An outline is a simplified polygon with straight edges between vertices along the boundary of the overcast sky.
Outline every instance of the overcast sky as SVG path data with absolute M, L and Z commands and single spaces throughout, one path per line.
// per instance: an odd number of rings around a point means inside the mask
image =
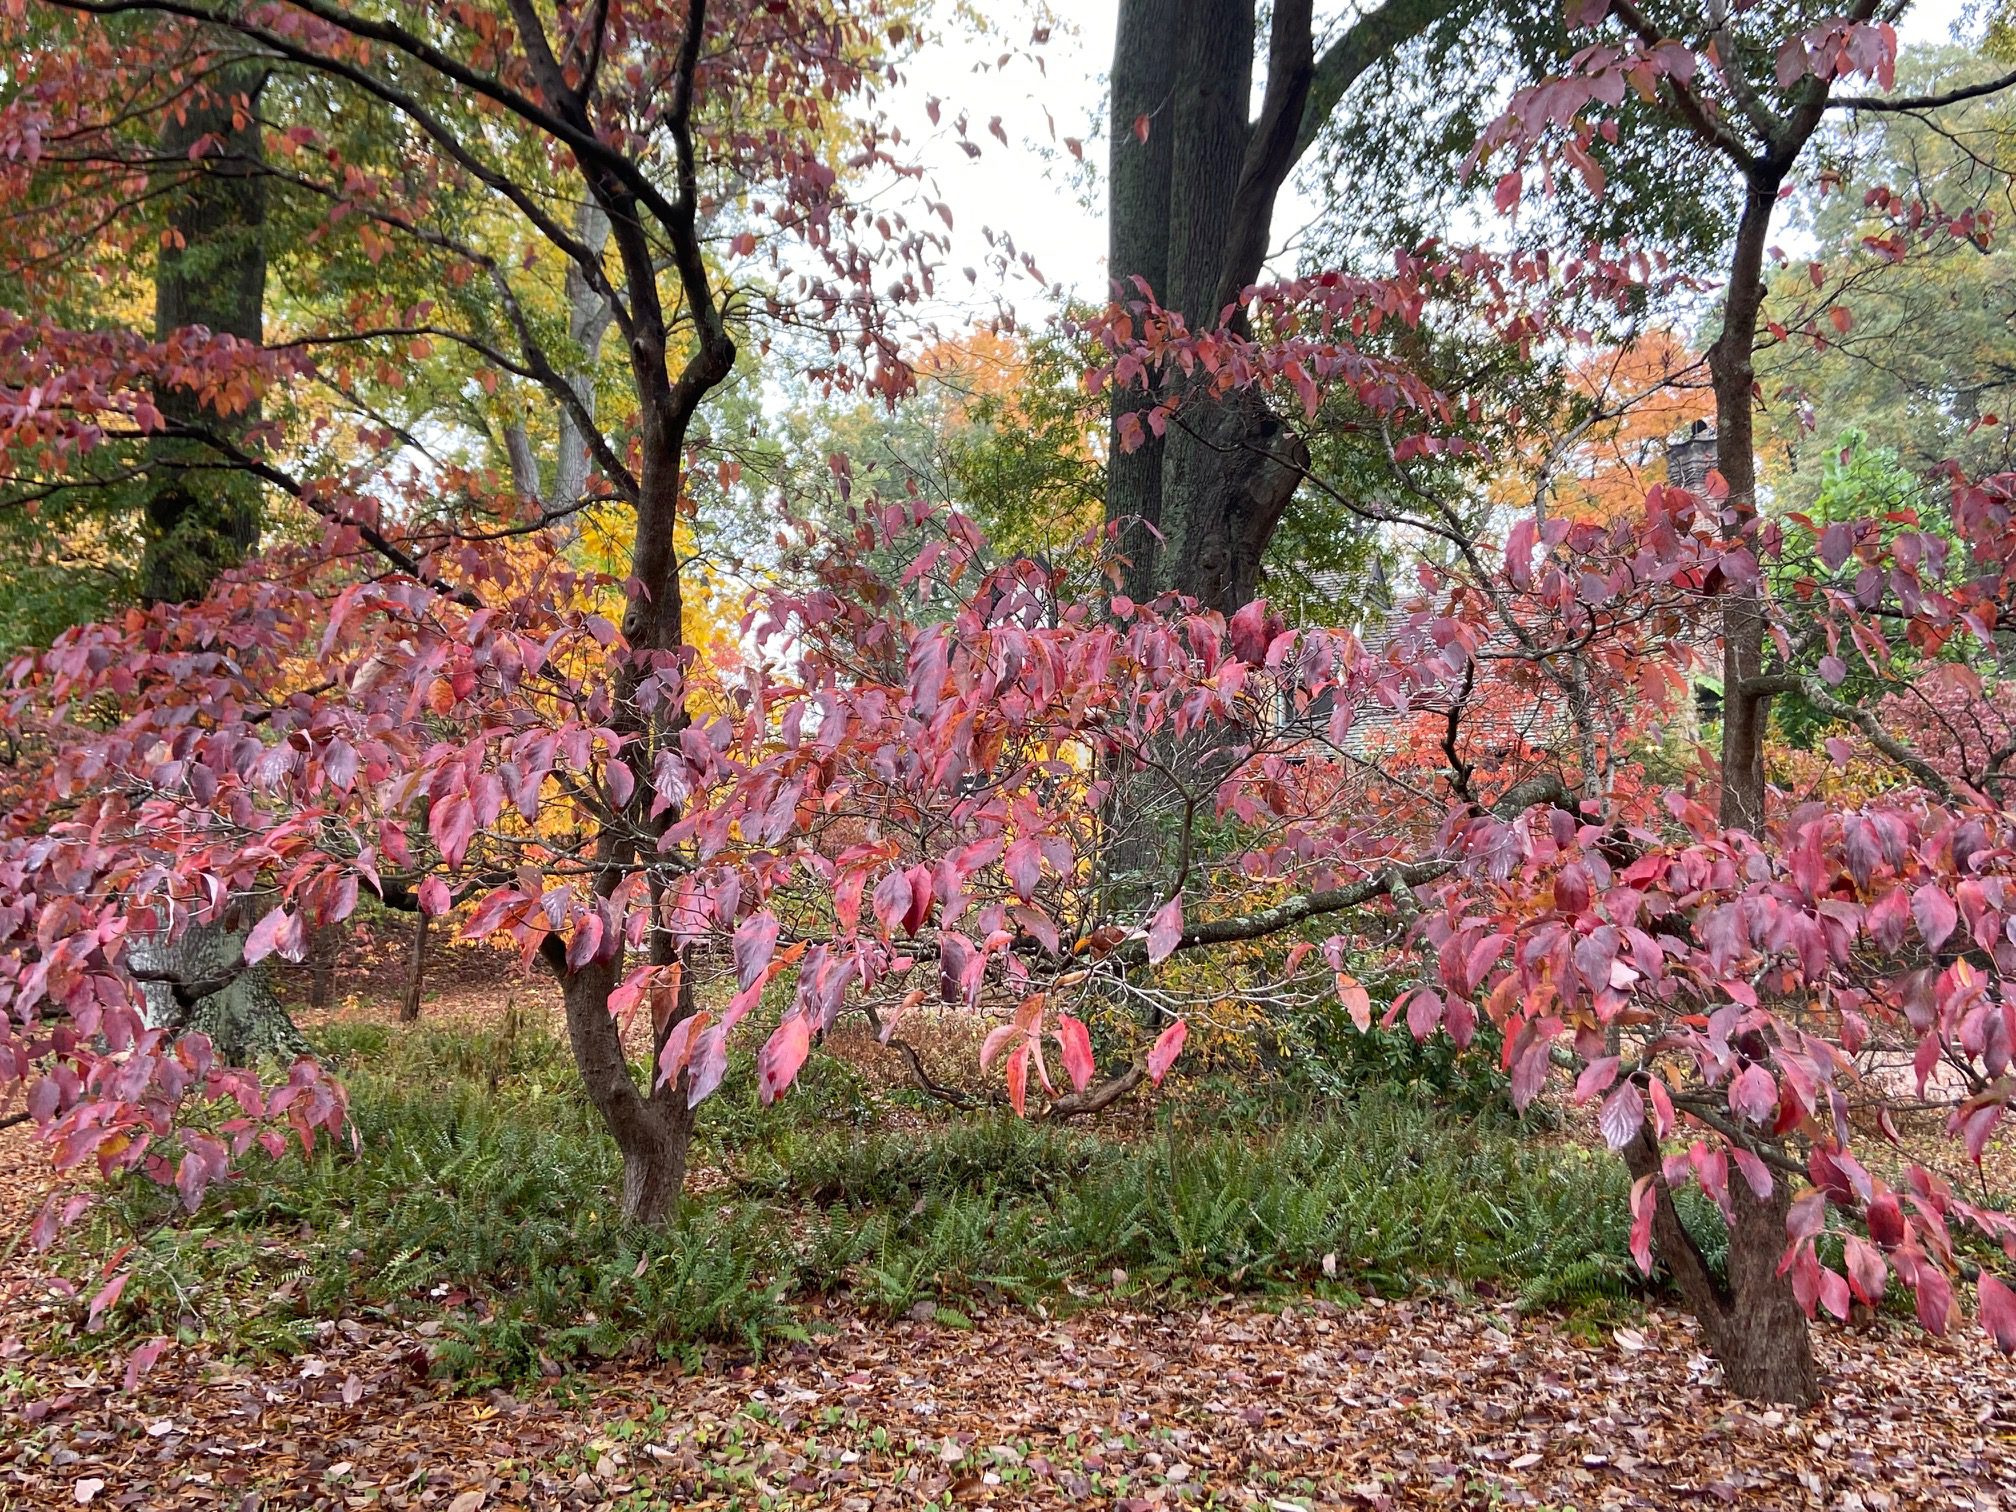
M 1117 0 L 1071 0 L 1056 7 L 1072 18 L 1042 49 L 1043 71 L 1025 54 L 996 69 L 1004 41 L 979 38 L 962 22 L 940 23 L 938 37 L 902 88 L 885 101 L 895 119 L 921 134 L 915 150 L 955 214 L 954 248 L 936 317 L 949 325 L 988 315 L 1001 281 L 988 267 L 988 231 L 1011 237 L 1018 252 L 1030 254 L 1045 278 L 1089 299 L 1105 295 L 1106 226 L 1095 183 L 1072 163 L 1063 139 L 1077 136 L 1093 166 L 1104 171 L 1104 77 L 1110 63 Z M 1915 7 L 1901 30 L 1905 44 L 1945 40 L 1962 16 L 1963 0 L 1931 0 Z M 1007 286 L 1018 315 L 1032 324 L 1051 308 L 1033 279 L 1024 275 Z M 1315 210 L 1290 190 L 1276 213 L 1276 243 L 1302 225 Z M 962 107 L 981 157 L 969 158 L 949 125 Z M 939 130 L 928 127 L 923 103 L 934 94 L 944 101 Z M 1008 44 L 1027 43 L 1027 21 L 1009 29 Z M 989 134 L 989 122 L 998 116 L 1011 148 Z M 978 284 L 969 284 L 960 269 L 974 267 Z

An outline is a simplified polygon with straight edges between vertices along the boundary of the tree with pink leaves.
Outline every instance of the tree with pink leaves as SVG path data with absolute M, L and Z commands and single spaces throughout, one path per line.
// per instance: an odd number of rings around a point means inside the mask
M 296 500 L 327 529 L 228 578 L 200 604 L 134 613 L 74 632 L 14 668 L 6 727 L 22 753 L 0 866 L 5 1069 L 65 1164 L 144 1169 L 196 1200 L 256 1140 L 336 1124 L 341 1099 L 307 1062 L 271 1091 L 141 1021 L 128 943 L 257 902 L 244 957 L 294 956 L 370 889 L 499 940 L 559 979 L 581 1082 L 623 1154 L 625 1214 L 652 1223 L 675 1211 L 696 1110 L 725 1078 L 731 1040 L 769 998 L 778 1016 L 757 1058 L 763 1099 L 783 1095 L 840 1014 L 866 1012 L 888 1039 L 931 1004 L 990 1016 L 985 1052 L 1018 1110 L 1082 1111 L 1164 1078 L 1183 1050 L 1198 969 L 1267 940 L 1272 991 L 1334 993 L 1351 1015 L 1469 1044 L 1487 1020 L 1522 1106 L 1557 1076 L 1633 1170 L 1634 1255 L 1670 1271 L 1737 1392 L 1799 1402 L 1817 1392 L 1806 1321 L 1908 1287 L 1926 1327 L 1950 1327 L 1967 1278 L 1981 1325 L 2016 1349 L 2015 1222 L 1895 1143 L 1897 1115 L 1933 1108 L 1976 1161 L 2016 1093 L 2012 839 L 1998 795 L 1919 747 L 1882 701 L 1845 692 L 1851 656 L 1877 689 L 1927 658 L 1991 684 L 2015 552 L 2011 479 L 1951 477 L 1941 521 L 1772 518 L 1755 487 L 1751 368 L 1772 207 L 1817 127 L 1857 75 L 1884 82 L 1893 41 L 1872 16 L 1814 25 L 1762 53 L 1720 11 L 1661 25 L 1629 5 L 1587 10 L 1598 36 L 1561 77 L 1519 92 L 1482 147 L 1507 211 L 1543 169 L 1601 188 L 1606 109 L 1640 94 L 1727 158 L 1745 193 L 1714 347 L 1718 464 L 1699 489 L 1654 486 L 1638 511 L 1595 523 L 1482 506 L 1466 489 L 1470 420 L 1496 401 L 1428 378 L 1386 337 L 1447 309 L 1514 351 L 1587 340 L 1588 310 L 1632 305 L 1665 276 L 1648 253 L 1415 250 L 1378 278 L 1325 273 L 1239 290 L 1231 318 L 1193 324 L 1137 283 L 1098 322 L 1126 445 L 1184 426 L 1200 400 L 1250 394 L 1304 417 L 1340 404 L 1387 444 L 1393 484 L 1373 498 L 1312 478 L 1414 551 L 1416 578 L 1377 637 L 1164 595 L 1136 603 L 1105 532 L 1068 560 L 998 559 L 964 516 L 919 499 L 860 499 L 838 531 L 786 526 L 730 650 L 692 646 L 683 529 L 700 407 L 732 371 L 738 329 L 824 323 L 836 381 L 904 382 L 887 312 L 928 280 L 922 242 L 843 203 L 820 103 L 870 97 L 887 28 L 872 8 L 711 5 L 461 7 L 430 29 L 320 1 L 239 8 L 76 0 L 81 34 L 133 70 L 132 45 L 245 46 L 402 119 L 456 193 L 482 194 L 603 294 L 624 341 L 635 408 L 626 434 L 606 435 L 514 304 L 513 268 L 363 183 L 340 191 L 369 233 L 490 283 L 514 344 L 410 313 L 367 334 L 389 343 L 444 329 L 570 408 L 626 521 L 624 569 L 605 578 L 571 566 L 554 542 L 555 505 L 471 488 L 447 518 L 399 509 L 380 476 L 300 474 L 235 442 L 222 454 Z M 282 355 L 215 338 L 146 343 L 8 318 L 5 444 L 51 471 L 112 437 L 182 429 L 147 397 L 158 379 L 256 395 L 322 360 L 311 340 Z M 1797 691 L 1895 779 L 1860 807 L 1776 803 L 1768 779 L 1769 699 Z M 1693 673 L 1722 661 L 1722 747 L 1677 787 L 1647 774 L 1643 736 L 1690 719 Z M 63 172 L 25 144 L 119 133 L 80 90 L 54 87 L 9 115 L 10 173 Z M 1118 1001 L 1155 1026 L 1139 1061 L 1098 1071 L 1086 1021 Z M 730 258 L 778 247 L 777 290 L 756 311 L 700 228 L 731 215 Z M 1982 219 L 1886 199 L 1871 211 L 1910 236 L 1987 236 Z M 1672 1196 L 1696 1183 L 1727 1222 L 1730 1258 L 1718 1274 Z M 556 209 L 571 196 L 606 216 L 614 269 Z M 755 79 L 795 129 L 754 129 L 734 105 Z M 624 1056 L 627 1022 L 650 1022 L 652 1062 L 641 1082 Z M 1381 1009 L 1360 980 L 1370 961 L 1403 988 Z

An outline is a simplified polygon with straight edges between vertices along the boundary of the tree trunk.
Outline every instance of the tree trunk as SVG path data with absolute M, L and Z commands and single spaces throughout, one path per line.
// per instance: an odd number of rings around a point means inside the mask
M 1255 0 L 1121 0 L 1112 70 L 1109 181 L 1109 266 L 1120 301 L 1139 299 L 1136 276 L 1193 330 L 1209 330 L 1262 271 L 1275 199 L 1286 177 L 1363 71 L 1419 34 L 1448 10 L 1447 0 L 1392 0 L 1358 17 L 1318 60 L 1313 56 L 1311 0 L 1276 0 L 1271 9 L 1266 90 L 1257 117 L 1248 121 L 1257 38 Z M 1265 551 L 1309 462 L 1306 443 L 1252 391 L 1221 398 L 1200 387 L 1179 397 L 1166 440 L 1150 435 L 1131 453 L 1120 445 L 1122 423 L 1170 394 L 1115 388 L 1111 400 L 1111 445 L 1107 467 L 1107 518 L 1131 564 L 1126 586 L 1137 599 L 1172 589 L 1228 614 L 1257 594 Z
M 415 914 L 415 931 L 409 958 L 409 971 L 400 1007 L 399 1018 L 401 1022 L 416 1022 L 420 1017 L 431 920 L 425 912 Z
M 308 1005 L 313 1010 L 320 1011 L 328 1007 L 336 969 L 341 957 L 344 931 L 341 925 L 330 925 L 314 930 L 310 945 Z
M 244 932 L 224 923 L 191 926 L 171 941 L 159 935 L 136 935 L 129 940 L 125 961 L 141 985 L 146 1023 L 176 1034 L 201 1033 L 210 1040 L 214 1053 L 227 1064 L 248 1066 L 312 1055 L 312 1051 L 276 995 L 267 963 L 247 969 L 243 957 Z
M 1178 0 L 1127 0 L 1120 6 L 1111 76 L 1111 114 L 1109 126 L 1109 271 L 1116 299 L 1125 304 L 1145 297 L 1137 279 L 1158 299 L 1166 292 L 1168 270 L 1169 200 L 1172 165 L 1171 97 L 1181 5 Z M 1154 404 L 1154 393 L 1116 387 L 1112 396 L 1106 487 L 1107 519 L 1118 528 L 1118 547 L 1129 563 L 1125 583 L 1139 598 L 1150 598 L 1157 588 L 1164 443 L 1144 428 L 1142 443 L 1130 452 L 1120 443 L 1123 416 L 1139 416 Z
M 657 1225 L 675 1214 L 683 1187 L 694 1120 L 687 1098 L 687 1080 L 683 1074 L 674 1083 L 658 1086 L 655 1052 L 663 1046 L 664 1033 L 695 1010 L 690 988 L 682 986 L 680 1010 L 654 1038 L 653 1065 L 647 1070 L 651 1091 L 639 1090 L 624 1055 L 619 1025 L 608 1009 L 608 997 L 619 979 L 617 961 L 607 959 L 564 974 L 564 1002 L 571 1047 L 587 1093 L 617 1145 L 623 1161 L 622 1214 L 627 1221 Z
M 1754 438 L 1754 348 L 1764 291 L 1762 267 L 1779 180 L 1758 174 L 1749 185 L 1732 258 L 1722 331 L 1707 354 L 1716 402 L 1717 468 L 1729 490 L 1722 506 L 1724 539 L 1757 548 L 1757 516 Z M 1763 669 L 1766 627 L 1760 588 L 1745 583 L 1725 588 L 1723 605 L 1724 671 L 1721 820 L 1725 826 L 1758 833 L 1764 823 L 1766 784 L 1764 757 L 1770 700 L 1743 691 Z
M 212 73 L 207 90 L 194 93 L 185 112 L 170 115 L 160 137 L 160 156 L 175 176 L 168 184 L 168 233 L 158 254 L 155 281 L 157 339 L 192 325 L 258 345 L 263 339 L 267 198 L 261 127 L 252 117 L 264 82 L 263 70 L 237 64 Z M 214 461 L 217 455 L 200 440 L 168 438 L 155 445 L 142 568 L 142 597 L 147 603 L 178 603 L 206 595 L 218 574 L 241 564 L 258 539 L 260 509 L 257 481 L 237 470 L 191 466 Z M 257 406 L 228 416 L 212 411 L 189 389 L 166 383 L 157 387 L 156 406 L 171 427 L 200 429 L 232 440 L 258 421 Z M 190 152 L 207 141 L 201 156 L 191 163 Z
M 1658 1140 L 1647 1128 L 1624 1151 L 1634 1179 L 1651 1178 L 1655 1199 L 1653 1237 L 1655 1250 L 1702 1329 L 1705 1344 L 1723 1368 L 1727 1389 L 1746 1399 L 1803 1406 L 1819 1400 L 1819 1373 L 1812 1353 L 1809 1323 L 1777 1265 L 1785 1244 L 1791 1192 L 1783 1176 L 1776 1179 L 1770 1198 L 1758 1199 L 1743 1179 L 1731 1179 L 1730 1259 L 1723 1277 L 1714 1274 L 1679 1214 L 1664 1176 Z
M 1220 399 L 1185 404 L 1170 432 L 1163 503 L 1167 539 L 1162 568 L 1166 584 L 1228 615 L 1258 596 L 1264 552 L 1292 499 L 1311 458 L 1307 442 L 1268 408 L 1258 395 L 1246 389 Z
M 262 129 L 253 116 L 266 78 L 262 68 L 235 65 L 219 69 L 162 128 L 159 151 L 174 177 L 164 182 L 169 232 L 156 259 L 156 338 L 195 325 L 257 345 L 263 340 L 267 205 Z M 200 439 L 168 437 L 152 446 L 140 591 L 145 604 L 180 603 L 207 595 L 219 574 L 240 566 L 258 541 L 260 509 L 257 481 L 238 470 L 207 467 L 218 455 Z M 175 941 L 155 944 L 154 954 L 184 975 L 180 981 L 147 988 L 149 1021 L 184 1032 L 204 1032 L 221 1058 L 240 1065 L 312 1054 L 274 989 L 267 970 L 242 965 L 242 935 L 226 924 L 196 924 Z M 210 410 L 190 388 L 157 385 L 155 403 L 168 425 L 235 439 L 258 421 L 256 405 L 229 416 Z M 190 152 L 207 139 L 210 143 L 192 164 Z M 134 943 L 135 959 L 148 960 L 147 948 Z
M 1673 1268 L 1733 1391 L 1751 1399 L 1807 1404 L 1819 1395 L 1809 1324 L 1779 1266 L 1792 1192 L 1781 1175 L 1769 1199 L 1758 1200 L 1742 1180 L 1731 1181 L 1730 1258 L 1726 1280 L 1713 1284 L 1698 1258 Z M 1798 146 L 1818 121 L 1817 106 L 1804 119 L 1803 134 L 1779 144 L 1776 153 L 1747 170 L 1745 203 L 1732 249 L 1721 330 L 1708 355 L 1717 413 L 1717 468 L 1728 488 L 1721 510 L 1724 540 L 1757 551 L 1758 521 L 1754 431 L 1754 352 L 1764 295 L 1763 268 L 1778 191 Z M 1721 822 L 1759 834 L 1766 821 L 1765 749 L 1770 701 L 1748 690 L 1763 669 L 1767 627 L 1761 583 L 1732 583 L 1724 588 L 1722 615 L 1724 646 Z M 1661 1179 L 1656 1233 L 1663 1253 L 1692 1249 Z M 1648 1131 L 1632 1167 L 1637 1175 L 1656 1162 L 1656 1145 Z

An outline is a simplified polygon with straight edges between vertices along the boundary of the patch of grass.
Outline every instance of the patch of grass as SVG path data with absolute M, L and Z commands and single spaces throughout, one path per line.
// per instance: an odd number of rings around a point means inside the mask
M 344 1025 L 326 1031 L 323 1048 L 350 1090 L 356 1142 L 260 1162 L 191 1221 L 151 1184 L 122 1184 L 76 1243 L 99 1256 L 130 1240 L 133 1274 L 117 1316 L 123 1333 L 205 1335 L 248 1353 L 306 1348 L 317 1320 L 342 1315 L 438 1321 L 436 1365 L 473 1382 L 527 1378 L 595 1358 L 640 1351 L 691 1362 L 711 1343 L 748 1351 L 798 1333 L 796 1302 L 828 1295 L 895 1316 L 927 1304 L 953 1327 L 977 1301 L 1066 1301 L 1125 1284 L 1180 1295 L 1243 1289 L 1401 1292 L 1448 1281 L 1486 1287 L 1533 1307 L 1612 1303 L 1629 1295 L 1625 1171 L 1599 1154 L 1537 1143 L 1506 1119 L 1468 1118 L 1379 1091 L 1239 1127 L 1214 1112 L 1164 1113 L 1154 1134 L 1129 1140 L 991 1114 L 909 1129 L 872 1128 L 882 1111 L 845 1064 L 819 1057 L 782 1105 L 758 1112 L 744 1090 L 708 1104 L 698 1157 L 730 1173 L 734 1185 L 660 1230 L 624 1225 L 611 1206 L 619 1172 L 614 1150 L 578 1089 L 565 1047 L 543 1035 Z

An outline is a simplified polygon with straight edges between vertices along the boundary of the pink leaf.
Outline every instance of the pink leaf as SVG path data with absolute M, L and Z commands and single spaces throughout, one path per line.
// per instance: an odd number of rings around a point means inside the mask
M 124 1374 L 124 1389 L 130 1393 L 136 1390 L 141 1379 L 150 1372 L 172 1340 L 166 1337 L 156 1337 L 134 1349 L 128 1359 Z
M 1607 1055 L 1590 1062 L 1577 1077 L 1572 1097 L 1573 1101 L 1580 1104 L 1608 1088 L 1616 1078 L 1620 1065 L 1620 1057 Z
M 1916 890 L 1911 901 L 1911 912 L 1928 947 L 1936 950 L 1952 934 L 1957 922 L 1957 911 L 1953 900 L 1936 884 L 1927 884 Z
M 1770 1122 L 1775 1114 L 1778 1098 L 1777 1087 L 1769 1072 L 1761 1066 L 1753 1064 L 1744 1068 L 1732 1081 L 1727 1095 L 1730 1108 L 1740 1117 L 1761 1125 Z
M 1000 1054 L 1004 1048 L 1027 1032 L 1019 1024 L 1000 1025 L 989 1033 L 983 1043 L 980 1059 L 981 1070 L 985 1071 Z
M 1179 1019 L 1162 1032 L 1151 1049 L 1147 1061 L 1147 1071 L 1152 1082 L 1158 1086 L 1181 1052 L 1187 1035 L 1187 1023 Z
M 1183 933 L 1183 912 L 1180 892 L 1155 914 L 1149 926 L 1147 938 L 1148 958 L 1151 965 L 1158 964 L 1175 951 Z
M 1654 1187 L 1655 1178 L 1651 1176 L 1639 1177 L 1633 1187 L 1630 1200 L 1633 1219 L 1629 1241 L 1630 1252 L 1641 1272 L 1649 1276 L 1653 1268 L 1651 1245 L 1652 1226 L 1658 1195 Z
M 243 955 L 247 965 L 253 965 L 273 954 L 278 942 L 288 923 L 288 915 L 284 906 L 277 906 L 261 917 L 248 934 L 243 947 Z
M 1981 1325 L 2004 1353 L 2016 1353 L 2016 1293 L 1990 1272 L 1983 1268 L 1977 1280 L 1978 1315 Z
M 1033 836 L 1025 836 L 1009 846 L 1004 859 L 1004 867 L 1010 883 L 1018 899 L 1026 903 L 1032 899 L 1041 879 L 1040 846 Z
M 452 896 L 442 878 L 429 876 L 418 890 L 418 900 L 422 913 L 430 917 L 438 917 L 449 912 L 452 906 Z
M 1753 1152 L 1740 1146 L 1733 1146 L 1731 1152 L 1735 1163 L 1755 1197 L 1760 1201 L 1769 1199 L 1774 1187 L 1774 1180 L 1771 1172 L 1762 1160 Z
M 702 1011 L 682 1020 L 670 1029 L 658 1058 L 658 1077 L 660 1085 L 673 1082 L 686 1070 L 692 1053 L 696 1036 L 705 1028 L 709 1020 L 709 1013 Z
M 1612 1150 L 1622 1150 L 1636 1138 L 1645 1121 L 1643 1097 L 1635 1084 L 1627 1080 L 1618 1084 L 1604 1099 L 1599 1109 L 1598 1123 L 1607 1143 Z
M 1094 1072 L 1093 1053 L 1088 1029 L 1082 1021 L 1069 1015 L 1059 1015 L 1057 1034 L 1064 1066 L 1075 1091 L 1082 1091 L 1089 1084 Z
M 784 1019 L 766 1042 L 758 1056 L 758 1099 L 766 1106 L 791 1085 L 807 1057 L 810 1039 L 810 1024 L 804 1015 L 794 1013 Z
M 909 912 L 911 901 L 911 886 L 907 876 L 902 870 L 892 870 L 878 881 L 872 893 L 873 910 L 885 933 L 893 934 Z
M 781 926 L 774 913 L 766 909 L 744 920 L 733 936 L 733 954 L 737 971 L 738 989 L 747 990 L 759 980 L 772 957 Z

